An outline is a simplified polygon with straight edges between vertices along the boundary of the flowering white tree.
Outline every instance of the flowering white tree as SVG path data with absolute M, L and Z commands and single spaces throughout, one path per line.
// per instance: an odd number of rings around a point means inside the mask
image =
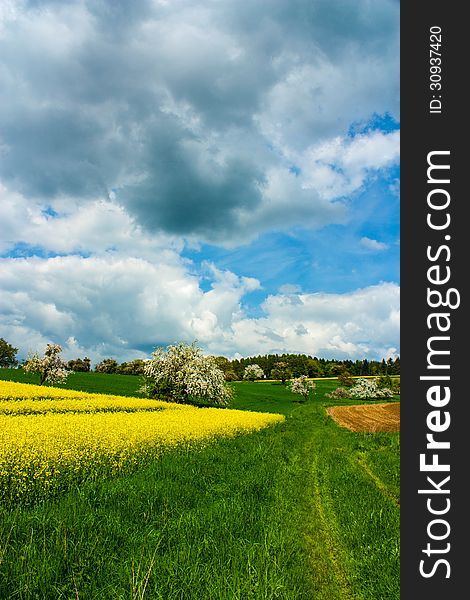
M 46 347 L 44 357 L 40 357 L 37 353 L 32 354 L 24 364 L 23 371 L 39 374 L 40 378 L 40 385 L 47 383 L 49 384 L 64 383 L 69 375 L 72 371 L 68 370 L 66 363 L 58 356 L 63 349 L 60 345 L 48 343 Z
M 308 380 L 307 375 L 301 375 L 301 376 L 292 380 L 291 381 L 288 386 L 290 390 L 294 393 L 301 395 L 304 401 L 308 399 L 314 392 L 316 385 L 313 381 Z
M 356 380 L 356 384 L 352 387 L 348 389 L 340 386 L 325 396 L 333 399 L 352 398 L 362 400 L 370 400 L 386 398 L 393 398 L 393 392 L 390 388 L 384 387 L 380 387 L 376 378 L 370 379 L 361 378 Z
M 264 377 L 264 372 L 258 364 L 250 364 L 245 367 L 244 372 L 243 378 L 252 381 L 254 381 L 258 379 L 263 379 Z
M 144 375 L 146 382 L 141 390 L 149 396 L 166 398 L 171 401 L 179 403 L 189 403 L 200 400 L 219 405 L 226 405 L 232 397 L 232 391 L 225 382 L 224 372 L 218 367 L 214 357 L 203 355 L 201 349 L 194 344 L 179 343 L 175 345 L 169 345 L 166 351 L 158 347 L 152 354 L 153 358 L 146 362 L 144 368 Z
M 389 398 L 393 397 L 393 392 L 389 388 L 383 387 L 379 387 L 377 379 L 369 379 L 359 378 L 355 385 L 349 389 L 349 397 L 354 398 L 368 400 L 379 398 Z

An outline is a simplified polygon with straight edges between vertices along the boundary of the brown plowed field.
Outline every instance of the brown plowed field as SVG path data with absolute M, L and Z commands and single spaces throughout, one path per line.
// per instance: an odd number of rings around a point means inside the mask
M 378 432 L 382 431 L 391 432 L 398 432 L 400 429 L 400 402 L 394 402 L 392 403 L 364 405 L 343 406 L 329 407 L 326 412 L 340 425 L 356 432 Z

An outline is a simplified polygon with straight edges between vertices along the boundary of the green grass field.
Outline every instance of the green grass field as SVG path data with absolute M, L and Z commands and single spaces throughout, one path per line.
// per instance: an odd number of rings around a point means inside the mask
M 399 433 L 353 433 L 337 426 L 324 410 L 333 403 L 323 395 L 338 384 L 330 380 L 317 382 L 315 399 L 305 403 L 280 384 L 234 382 L 234 409 L 279 412 L 287 416 L 285 423 L 251 434 L 221 441 L 199 451 L 180 450 L 165 454 L 161 459 L 134 472 L 111 479 L 85 483 L 63 496 L 32 507 L 0 506 L 0 599 L 82 600 L 133 599 L 164 600 L 271 600 L 399 599 Z M 138 377 L 87 373 L 71 375 L 66 387 L 88 391 L 133 395 L 141 384 Z M 0 378 L 35 382 L 16 370 L 1 369 Z
M 54 387 L 62 388 L 66 388 L 88 392 L 111 394 L 116 394 L 126 396 L 143 396 L 137 391 L 142 384 L 140 377 L 131 375 L 110 374 L 90 372 L 74 372 L 69 375 L 65 384 L 58 384 Z M 2 368 L 0 371 L 0 379 L 38 385 L 40 380 L 39 375 L 25 372 L 21 369 L 14 369 Z

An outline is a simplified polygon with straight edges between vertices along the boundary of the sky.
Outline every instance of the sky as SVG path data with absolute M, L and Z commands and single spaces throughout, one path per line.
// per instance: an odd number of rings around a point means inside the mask
M 196 341 L 205 353 L 235 358 L 261 354 L 300 353 L 331 359 L 385 359 L 400 355 L 399 218 L 399 1 L 393 0 L 73 0 L 1 0 L 0 13 L 0 336 L 19 349 L 18 358 L 43 351 L 48 342 L 61 344 L 66 359 L 88 356 L 94 363 L 111 356 L 120 362 L 148 356 L 157 346 Z

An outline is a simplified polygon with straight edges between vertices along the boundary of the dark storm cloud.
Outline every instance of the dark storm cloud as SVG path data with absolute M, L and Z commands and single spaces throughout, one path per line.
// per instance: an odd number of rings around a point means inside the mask
M 398 35 L 397 19 L 398 2 L 384 1 L 369 2 L 349 0 L 291 0 L 287 2 L 283 0 L 272 0 L 268 3 L 264 2 L 252 2 L 247 10 L 240 10 L 239 1 L 226 2 L 217 12 L 218 22 L 224 23 L 227 28 L 249 36 L 258 41 L 263 39 L 265 44 L 271 44 L 273 54 L 278 52 L 281 43 L 290 48 L 303 54 L 307 52 L 321 52 L 333 57 L 349 52 L 352 46 L 359 45 L 365 50 L 380 55 L 388 48 L 394 48 Z M 269 35 L 259 35 L 261 30 Z
M 85 118 L 69 109 L 49 109 L 41 111 L 40 115 L 28 114 L 7 124 L 2 131 L 5 140 L 14 139 L 16 145 L 21 145 L 21 152 L 6 151 L 3 157 L 1 171 L 5 179 L 16 183 L 19 190 L 27 195 L 49 197 L 64 194 L 76 196 L 101 195 L 106 191 L 106 186 L 103 168 L 107 162 L 106 145 L 102 140 L 107 136 L 99 122 Z
M 235 211 L 241 208 L 254 208 L 262 201 L 256 183 L 262 179 L 262 173 L 257 171 L 255 166 L 239 158 L 230 159 L 224 167 L 214 167 L 216 177 L 211 181 L 194 168 L 191 157 L 174 148 L 163 147 L 159 154 L 154 156 L 151 166 L 151 176 L 145 181 L 134 186 L 127 186 L 123 192 L 122 197 L 126 205 L 135 214 L 147 229 L 161 229 L 180 234 L 199 234 L 210 239 L 218 239 L 229 234 L 236 216 Z M 208 224 L 213 231 L 213 236 L 208 229 Z
M 188 235 L 223 243 L 267 229 L 271 225 L 294 224 L 296 210 L 304 221 L 306 205 L 311 206 L 312 219 L 323 223 L 339 218 L 334 209 L 321 203 L 318 190 L 304 191 L 301 177 L 288 187 L 289 197 L 269 197 L 268 177 L 288 177 L 291 162 L 310 145 L 346 133 L 351 120 L 370 119 L 374 112 L 397 112 L 398 8 L 395 2 L 272 1 L 243 3 L 232 1 L 120 2 L 103 0 L 86 2 L 30 2 L 4 27 L 0 36 L 0 177 L 12 190 L 47 200 L 64 194 L 82 199 L 106 195 L 114 189 L 117 200 L 148 229 Z M 256 222 L 247 222 L 248 211 L 256 212 Z

